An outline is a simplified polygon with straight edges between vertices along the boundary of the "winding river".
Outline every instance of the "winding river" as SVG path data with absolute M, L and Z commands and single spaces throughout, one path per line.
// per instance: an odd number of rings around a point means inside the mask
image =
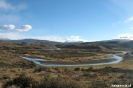
M 119 63 L 122 59 L 123 58 L 115 54 L 110 54 L 111 56 L 111 58 L 107 58 L 97 59 L 92 59 L 84 61 L 70 62 L 72 63 L 68 62 L 62 62 L 64 63 L 60 62 L 53 62 L 46 59 L 34 58 L 27 57 L 23 56 L 20 57 L 23 58 L 27 60 L 32 61 L 36 64 L 43 66 L 89 66 L 98 65 L 111 64 L 115 64 Z

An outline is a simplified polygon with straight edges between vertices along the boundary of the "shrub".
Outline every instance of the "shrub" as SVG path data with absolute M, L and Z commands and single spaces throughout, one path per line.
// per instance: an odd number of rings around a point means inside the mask
M 21 88 L 28 88 L 26 87 L 30 88 L 28 87 L 32 88 L 36 88 L 35 84 L 36 86 L 36 84 L 35 80 L 34 82 L 32 78 L 23 76 L 18 76 L 20 77 L 13 79 L 11 82 L 11 80 L 7 82 L 3 85 L 3 88 L 7 88 L 13 85 Z
M 108 86 L 104 81 L 100 80 L 92 82 L 89 88 L 108 88 Z
M 81 86 L 74 81 L 70 80 L 65 80 L 60 77 L 57 77 L 53 78 L 49 76 L 45 76 L 45 78 L 39 82 L 39 83 L 35 81 L 30 77 L 23 76 L 19 76 L 19 77 L 12 80 L 8 81 L 4 84 L 2 88 L 81 88 Z
M 80 67 L 79 69 L 78 67 L 73 70 L 75 71 L 80 71 Z
M 1 78 L 6 79 L 10 79 L 10 76 L 6 75 L 2 75 L 4 76 Z
M 37 87 L 40 88 L 81 88 L 78 84 L 72 81 L 68 80 L 64 80 L 61 78 L 60 77 L 56 78 L 52 78 L 48 76 L 44 78 L 41 82 L 43 82 Z
M 86 71 L 83 67 L 81 70 L 82 71 Z
M 40 66 L 36 68 L 35 68 L 34 72 L 37 72 L 46 71 L 47 68 Z
M 85 70 L 88 71 L 92 71 L 93 69 L 93 67 L 91 66 L 87 69 Z

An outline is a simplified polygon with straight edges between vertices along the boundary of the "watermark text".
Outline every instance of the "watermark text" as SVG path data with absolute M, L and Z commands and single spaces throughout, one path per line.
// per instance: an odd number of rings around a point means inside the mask
M 127 85 L 126 84 L 124 85 L 116 85 L 118 84 L 114 85 L 112 83 L 111 87 L 115 87 L 126 88 L 130 88 L 131 86 L 131 84 Z

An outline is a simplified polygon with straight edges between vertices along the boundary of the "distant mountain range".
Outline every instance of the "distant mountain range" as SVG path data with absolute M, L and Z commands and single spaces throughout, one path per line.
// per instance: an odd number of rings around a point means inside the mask
M 98 49 L 98 50 L 102 48 L 105 49 L 128 49 L 126 48 L 130 49 L 133 49 L 133 40 L 125 39 L 120 39 L 106 40 L 102 41 L 88 42 L 84 42 L 80 41 L 76 42 L 66 42 L 68 41 L 64 42 L 58 42 L 46 40 L 30 39 L 14 40 L 4 39 L 0 39 L 1 40 L 2 40 L 13 43 L 27 43 L 42 44 L 47 44 L 51 46 L 54 46 L 58 48 L 62 48 L 77 49 Z
M 16 40 L 4 39 L 0 39 L 1 40 L 8 41 L 6 42 L 11 42 L 16 43 L 14 42 L 18 43 L 22 42 L 29 43 L 35 43 L 46 44 L 50 44 L 53 43 L 51 44 L 56 43 L 69 43 L 67 44 L 76 43 L 85 43 L 82 41 L 71 41 L 59 42 L 46 40 L 32 39 L 24 39 Z
M 133 41 L 129 39 L 114 39 L 110 40 L 104 40 L 100 42 L 106 42 L 117 41 L 122 42 Z
M 80 44 L 80 43 L 86 43 L 82 41 L 65 41 L 65 42 L 56 42 L 56 41 L 49 41 L 49 40 L 38 40 L 38 39 L 20 39 L 20 40 L 0 39 L 0 40 L 4 40 L 4 41 L 11 42 L 15 43 L 16 42 L 16 43 L 22 43 L 23 42 L 23 43 L 39 43 L 39 44 L 59 44 L 59 43 L 65 43 L 65 44 Z M 105 43 L 111 43 L 112 42 L 112 43 L 116 43 L 116 42 L 129 42 L 130 41 L 133 41 L 129 39 L 112 39 L 112 40 L 102 40 L 102 41 L 94 41 L 94 42 L 105 42 Z M 87 42 L 86 42 L 87 43 Z M 89 42 L 88 43 L 89 43 Z
M 45 44 L 49 44 L 60 43 L 58 42 L 46 40 L 42 40 L 34 39 L 27 39 L 15 40 L 3 39 L 2 40 L 9 42 L 18 43 L 22 42 L 20 43 L 24 42 L 22 43 L 34 43 Z

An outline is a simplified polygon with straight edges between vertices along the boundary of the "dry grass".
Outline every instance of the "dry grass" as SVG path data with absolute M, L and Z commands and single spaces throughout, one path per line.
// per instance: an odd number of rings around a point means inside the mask
M 86 88 L 89 85 L 91 85 L 91 83 L 97 81 L 97 80 L 106 81 L 106 82 L 108 85 L 114 81 L 116 80 L 119 81 L 120 84 L 121 80 L 129 80 L 129 78 L 124 77 L 124 79 L 122 78 L 121 77 L 125 75 L 123 72 L 108 72 L 101 69 L 105 69 L 103 68 L 107 67 L 111 66 L 113 68 L 121 68 L 121 65 L 117 66 L 119 65 L 104 65 L 102 66 L 93 66 L 92 70 L 87 70 L 87 69 L 91 68 L 87 66 L 83 67 L 42 67 L 41 68 L 45 68 L 44 69 L 37 71 L 34 70 L 37 69 L 41 66 L 34 68 L 27 69 L 19 68 L 0 68 L 0 74 L 1 72 L 0 79 L 0 84 L 5 83 L 7 80 L 16 78 L 20 76 L 20 75 L 24 75 L 28 77 L 32 77 L 34 80 L 38 81 L 38 82 L 44 78 L 44 76 L 48 75 L 52 77 L 61 77 L 62 79 L 69 80 L 74 80 L 81 83 L 82 85 L 87 86 L 82 88 Z M 80 70 L 76 71 L 73 70 L 76 68 L 80 68 Z M 127 63 L 128 62 L 122 64 L 124 64 L 125 67 Z M 128 83 L 131 81 L 125 81 Z M 128 65 L 126 66 L 130 66 L 132 65 Z M 132 77 L 131 75 L 130 79 Z M 127 74 L 129 74 L 128 72 Z M 6 77 L 7 75 L 7 79 Z
M 41 67 L 34 64 L 33 63 L 26 60 L 18 57 L 14 52 L 16 52 L 16 50 L 0 50 L 0 88 L 1 88 L 4 83 L 15 78 L 19 77 L 20 75 L 24 75 L 28 77 L 30 77 L 39 82 L 47 75 L 48 75 L 51 77 L 61 77 L 62 79 L 69 80 L 73 80 L 80 83 L 82 86 L 82 88 L 87 88 L 89 85 L 90 87 L 93 81 L 94 83 L 98 81 L 104 82 L 109 85 L 113 82 L 119 81 L 118 82 L 118 83 L 122 83 L 125 79 L 125 83 L 130 83 L 131 81 L 130 77 L 131 78 L 133 78 L 132 73 L 131 73 L 126 70 L 130 70 L 133 71 L 133 59 L 127 60 L 123 62 L 123 61 L 117 64 L 108 65 L 92 66 L 83 66 L 79 67 L 75 66 L 71 67 Z M 66 61 L 64 62 L 79 60 L 95 58 L 103 58 L 107 57 L 105 53 L 89 52 L 96 54 L 93 56 L 75 57 L 70 57 L 63 59 L 61 57 L 60 61 Z M 34 52 L 34 54 L 29 51 L 24 55 L 30 56 L 34 57 L 32 56 L 43 58 L 49 58 L 53 60 L 57 59 L 58 58 L 53 58 L 42 54 L 46 54 L 46 52 L 38 51 L 35 53 L 36 49 Z M 113 72 L 112 70 L 116 68 L 121 71 L 119 71 Z M 13 45 L 9 47 L 15 47 L 20 45 Z M 21 48 L 20 51 L 21 53 Z M 69 50 L 68 52 L 70 52 Z M 119 52 L 118 50 L 117 52 Z M 8 43 L 7 44 L 8 46 Z

